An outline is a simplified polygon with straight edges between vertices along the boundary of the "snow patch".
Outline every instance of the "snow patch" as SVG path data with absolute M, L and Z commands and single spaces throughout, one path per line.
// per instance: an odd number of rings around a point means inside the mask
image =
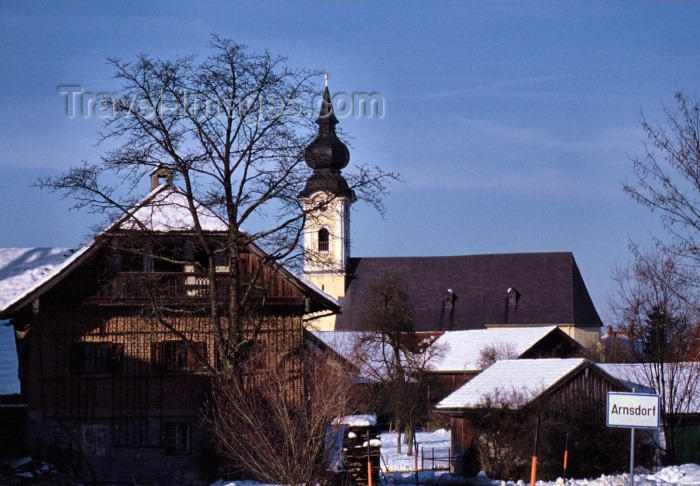
M 352 427 L 372 427 L 376 426 L 376 417 L 372 415 L 350 415 L 335 420 L 334 423 L 336 425 L 346 425 Z

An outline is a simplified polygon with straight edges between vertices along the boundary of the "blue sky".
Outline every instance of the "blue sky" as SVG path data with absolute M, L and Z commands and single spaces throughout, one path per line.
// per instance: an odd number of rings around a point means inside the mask
M 58 85 L 78 84 L 88 91 L 117 91 L 106 57 L 129 59 L 139 52 L 168 58 L 181 54 L 204 54 L 211 32 L 256 49 L 289 56 L 289 65 L 329 70 L 331 91 L 382 93 L 386 103 L 384 118 L 341 118 L 342 127 L 351 137 L 351 163 L 378 165 L 400 172 L 405 182 L 392 186 L 384 220 L 366 205 L 353 208 L 352 253 L 357 256 L 431 255 L 572 250 L 601 315 L 607 315 L 606 295 L 612 290 L 611 267 L 628 259 L 628 241 L 647 242 L 651 232 L 661 234 L 657 218 L 622 194 L 620 181 L 631 174 L 629 155 L 641 153 L 641 109 L 648 118 L 661 118 L 661 99 L 670 104 L 677 85 L 695 93 L 700 79 L 700 5 L 693 2 L 425 2 L 244 2 L 113 2 L 4 2 L 0 2 L 0 127 L 0 179 L 0 246 L 75 246 L 85 241 L 94 218 L 87 214 L 68 210 L 71 202 L 29 186 L 37 177 L 55 174 L 82 160 L 94 160 L 107 149 L 96 145 L 101 121 L 95 117 L 68 119 Z

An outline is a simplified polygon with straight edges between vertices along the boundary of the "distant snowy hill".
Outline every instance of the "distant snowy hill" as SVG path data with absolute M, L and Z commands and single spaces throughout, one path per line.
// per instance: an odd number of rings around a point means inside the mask
M 6 326 L 7 321 L 0 321 L 0 394 L 6 394 L 19 393 L 20 389 L 20 385 L 17 375 L 17 359 L 13 331 L 12 327 Z

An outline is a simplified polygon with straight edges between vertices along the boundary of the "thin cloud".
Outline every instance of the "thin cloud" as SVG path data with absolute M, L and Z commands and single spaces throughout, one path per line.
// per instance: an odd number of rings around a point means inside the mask
M 631 152 L 639 148 L 639 142 L 643 136 L 643 132 L 638 128 L 619 127 L 607 129 L 595 138 L 587 140 L 564 140 L 543 131 L 529 128 L 505 125 L 491 120 L 465 118 L 460 121 L 471 129 L 492 135 L 500 142 L 510 142 L 537 145 L 548 149 L 579 150 L 613 149 Z
M 575 76 L 569 75 L 545 75 L 541 76 L 510 80 L 478 85 L 450 90 L 446 90 L 424 93 L 421 98 L 428 99 L 437 99 L 463 97 L 510 97 L 514 96 L 519 97 L 530 97 L 542 95 L 549 97 L 562 93 L 560 91 L 556 92 L 547 92 L 539 91 L 514 89 L 572 79 Z
M 551 169 L 545 169 L 537 171 L 500 171 L 490 174 L 480 174 L 467 170 L 463 170 L 437 177 L 427 169 L 416 167 L 410 170 L 402 170 L 402 177 L 406 182 L 405 189 L 440 191 L 469 191 L 483 193 L 490 193 L 511 194 L 521 196 L 552 196 L 588 198 L 592 196 L 601 197 L 607 197 L 619 193 L 619 188 L 615 183 L 607 184 L 597 180 L 582 180 L 568 172 L 564 172 Z

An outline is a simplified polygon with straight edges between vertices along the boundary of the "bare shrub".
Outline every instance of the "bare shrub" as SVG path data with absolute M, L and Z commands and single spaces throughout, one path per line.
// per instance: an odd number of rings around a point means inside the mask
M 284 361 L 267 354 L 258 360 L 262 363 L 275 363 L 255 372 L 255 376 L 249 376 L 241 386 L 237 380 L 219 379 L 213 383 L 211 397 L 205 408 L 203 426 L 212 436 L 217 451 L 230 465 L 230 473 L 251 475 L 261 482 L 292 485 L 328 483 L 331 479 L 329 464 L 333 444 L 337 442 L 339 431 L 331 426 L 335 418 L 351 413 L 356 402 L 356 388 L 351 378 L 344 370 L 324 357 L 314 356 L 307 361 L 303 378 L 304 388 L 303 399 L 291 391 L 293 383 Z
M 553 402 L 537 400 L 529 403 L 529 396 L 540 394 L 528 391 L 511 389 L 501 389 L 483 399 L 480 409 L 474 411 L 468 419 L 474 430 L 473 453 L 477 456 L 480 466 L 489 476 L 512 480 L 525 479 L 529 477 L 534 444 L 534 431 L 537 418 L 541 419 L 538 458 L 538 479 L 553 480 L 562 474 L 562 463 L 567 433 L 569 437 L 569 461 L 568 474 L 572 477 L 588 477 L 623 470 L 628 459 L 629 433 L 622 429 L 610 429 L 605 426 L 604 410 L 600 403 L 592 402 L 584 397 L 573 397 L 568 405 L 562 406 Z M 613 449 L 609 444 L 617 444 Z
M 509 342 L 502 342 L 495 344 L 490 344 L 481 349 L 479 353 L 479 359 L 477 363 L 478 368 L 484 370 L 499 360 L 514 359 L 518 358 L 519 355 L 513 344 Z

